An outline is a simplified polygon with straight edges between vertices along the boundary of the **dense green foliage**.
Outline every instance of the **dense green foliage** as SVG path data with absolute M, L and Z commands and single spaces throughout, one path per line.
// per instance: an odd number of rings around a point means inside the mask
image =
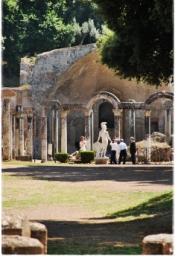
M 119 75 L 124 78 L 135 78 L 139 81 L 142 80 L 150 84 L 159 85 L 162 81 L 167 83 L 167 79 L 173 74 L 173 50 L 172 7 L 172 0 L 168 1 L 160 0 L 140 0 L 136 1 L 132 0 L 122 0 L 118 1 L 114 0 L 94 0 L 94 2 L 98 4 L 100 14 L 106 22 L 109 29 L 111 29 L 114 33 L 107 34 L 106 38 L 100 38 L 98 45 L 100 49 L 102 63 L 113 69 L 117 75 Z
M 96 41 L 101 30 L 101 21 L 94 13 L 97 6 L 91 3 L 81 2 L 77 0 L 70 1 L 60 0 L 2 0 L 2 11 L 3 15 L 2 19 L 3 53 L 3 67 L 5 67 L 5 73 L 11 75 L 11 73 L 19 73 L 19 68 L 20 58 L 26 56 L 30 57 L 40 53 L 54 49 L 82 44 L 92 43 Z
M 3 0 L 3 31 L 4 43 L 3 60 L 9 62 L 18 62 L 20 57 L 26 55 L 32 56 L 38 53 L 60 47 L 70 46 L 73 42 L 75 33 L 73 27 L 70 25 L 64 25 L 62 18 L 58 17 L 57 13 L 62 6 L 64 1 L 47 1 L 34 0 L 36 1 L 28 0 L 16 0 L 18 1 L 10 0 Z
M 66 163 L 68 158 L 68 153 L 64 152 L 58 152 L 54 154 L 56 155 L 55 156 L 56 160 L 61 162 L 62 163 Z
M 96 151 L 87 150 L 85 151 L 80 151 L 81 161 L 83 163 L 89 163 L 94 160 L 95 152 Z

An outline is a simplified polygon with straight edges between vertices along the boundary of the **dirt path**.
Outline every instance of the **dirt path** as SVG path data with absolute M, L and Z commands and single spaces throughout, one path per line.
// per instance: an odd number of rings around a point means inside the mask
M 114 219 L 90 212 L 82 206 L 75 208 L 69 205 L 65 207 L 57 205 L 59 206 L 41 207 L 31 211 L 23 211 L 23 213 L 27 215 L 28 219 L 45 224 L 48 230 L 48 237 L 50 240 L 55 239 L 66 241 L 74 241 L 84 243 L 106 243 L 111 244 L 136 244 L 141 243 L 143 237 L 149 234 L 166 233 L 172 233 L 172 214 L 168 213 L 164 216 L 155 217 L 150 219 L 135 220 L 126 222 L 118 222 Z M 129 166 L 121 166 L 116 168 L 116 166 L 77 166 L 59 166 L 55 167 L 49 166 L 36 167 L 12 166 L 4 165 L 2 168 L 3 173 L 13 173 L 16 175 L 33 175 L 31 176 L 46 178 L 50 180 L 58 180 L 75 187 L 84 186 L 89 182 L 93 185 L 113 191 L 152 191 L 165 191 L 172 188 L 172 166 Z M 12 213 L 22 213 L 16 210 Z

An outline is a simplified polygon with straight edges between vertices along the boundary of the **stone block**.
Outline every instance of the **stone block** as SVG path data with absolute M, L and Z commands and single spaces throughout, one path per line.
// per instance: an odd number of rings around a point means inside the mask
M 36 254 L 43 254 L 43 249 L 44 247 L 40 241 L 36 239 L 32 238 L 15 235 L 13 236 L 14 235 L 6 236 L 8 235 L 3 235 L 2 238 L 2 254 L 19 254 L 23 255 Z
M 109 158 L 107 157 L 95 157 L 94 160 L 95 160 L 95 164 L 105 164 L 105 165 L 109 163 Z
M 31 238 L 35 238 L 39 240 L 43 245 L 44 248 L 43 249 L 44 254 L 47 254 L 47 230 L 45 226 L 46 225 L 40 224 L 42 223 L 33 222 L 29 222 L 30 224 L 31 234 Z
M 154 254 L 163 255 L 161 254 L 168 255 L 172 255 L 173 253 L 173 235 L 171 234 L 157 234 L 155 235 L 149 235 L 144 238 L 142 242 L 142 254 L 145 255 L 156 255 Z
M 32 156 L 16 156 L 16 160 L 23 161 L 32 161 Z
M 3 213 L 2 216 L 2 234 L 5 235 L 16 235 L 30 237 L 31 234 L 29 222 L 27 218 L 24 214 L 15 215 L 11 214 L 7 214 Z

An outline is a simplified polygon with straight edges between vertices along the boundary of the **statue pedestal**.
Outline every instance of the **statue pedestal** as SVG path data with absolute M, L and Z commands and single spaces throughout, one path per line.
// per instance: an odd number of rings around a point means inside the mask
M 109 162 L 109 157 L 95 157 L 94 160 L 95 160 L 95 164 L 108 164 Z

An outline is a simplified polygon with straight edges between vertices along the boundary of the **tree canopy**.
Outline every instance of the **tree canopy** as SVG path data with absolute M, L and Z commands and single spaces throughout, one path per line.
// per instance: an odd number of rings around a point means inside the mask
M 102 63 L 107 65 L 109 68 L 113 69 L 116 74 L 123 78 L 136 78 L 138 82 L 140 80 L 153 85 L 159 85 L 163 82 L 167 82 L 168 78 L 173 74 L 173 41 L 172 0 L 167 1 L 163 0 L 122 0 L 118 1 L 114 0 L 93 0 L 98 6 L 98 12 L 102 17 L 106 23 L 107 27 L 113 31 L 106 34 L 106 37 L 103 36 L 99 38 L 98 45 L 100 51 Z
M 30 57 L 49 50 L 83 44 L 96 42 L 101 28 L 101 20 L 93 13 L 97 6 L 90 2 L 82 2 L 78 0 L 2 0 L 2 25 L 3 47 L 3 62 L 7 64 L 4 65 L 6 72 L 4 73 L 13 73 L 16 67 L 19 74 L 19 68 L 20 58 L 26 56 Z

